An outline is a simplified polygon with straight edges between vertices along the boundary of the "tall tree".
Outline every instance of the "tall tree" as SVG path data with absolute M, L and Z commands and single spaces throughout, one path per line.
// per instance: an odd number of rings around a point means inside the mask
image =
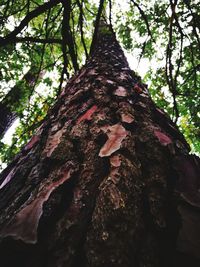
M 149 95 L 147 88 L 130 69 L 111 27 L 101 22 L 96 33 L 91 56 L 84 67 L 72 78 L 59 96 L 55 105 L 49 112 L 47 118 L 37 132 L 14 160 L 3 172 L 1 176 L 0 252 L 1 266 L 8 267 L 15 265 L 23 267 L 28 266 L 34 267 L 47 266 L 57 267 L 66 266 L 98 267 L 117 266 L 123 267 L 134 266 L 189 266 L 199 266 L 199 209 L 200 205 L 199 186 L 199 175 L 200 162 L 197 157 L 189 155 L 189 146 L 175 125 L 164 112 L 156 107 Z

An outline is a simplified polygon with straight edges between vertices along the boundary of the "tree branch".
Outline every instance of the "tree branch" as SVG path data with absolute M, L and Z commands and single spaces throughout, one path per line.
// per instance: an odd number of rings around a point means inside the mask
M 137 3 L 133 0 L 130 1 L 132 2 L 134 6 L 136 6 L 140 13 L 140 14 L 144 21 L 146 25 L 148 33 L 149 36 L 153 39 L 150 28 L 147 18 L 144 12 L 141 8 L 138 3 Z
M 85 42 L 83 30 L 83 3 L 81 0 L 81 4 L 79 0 L 77 0 L 77 3 L 79 7 L 80 12 L 79 19 L 80 28 L 81 36 L 81 41 L 83 45 L 86 57 L 87 58 L 88 58 L 88 54 L 87 49 Z
M 95 25 L 95 27 L 93 36 L 91 45 L 90 50 L 90 55 L 93 52 L 95 45 L 97 37 L 99 25 L 100 20 L 103 9 L 104 4 L 104 0 L 100 0 L 98 11 L 96 18 Z
M 60 39 L 51 38 L 49 39 L 43 39 L 35 37 L 16 37 L 16 40 L 15 41 L 19 43 L 20 42 L 28 42 L 48 44 L 61 44 L 62 42 L 62 40 Z
M 76 72 L 79 69 L 77 61 L 77 58 L 74 47 L 74 41 L 72 37 L 70 26 L 70 20 L 71 4 L 71 0 L 62 0 L 62 3 L 64 8 L 63 12 L 62 31 L 62 46 L 63 50 L 64 64 L 67 63 L 66 60 L 66 46 L 67 44 L 69 48 L 69 52 L 72 62 L 73 66 Z
M 25 17 L 17 27 L 10 33 L 6 36 L 4 37 L 0 37 L 0 47 L 3 46 L 8 45 L 6 44 L 15 42 L 16 38 L 16 37 L 28 24 L 32 19 L 38 16 L 59 3 L 60 3 L 61 0 L 50 0 L 50 1 L 42 5 L 41 5 L 37 8 L 26 15 Z
M 172 93 L 173 101 L 173 108 L 175 116 L 175 122 L 176 122 L 179 116 L 179 112 L 176 99 L 177 91 L 176 85 L 173 76 L 173 65 L 171 61 L 172 55 L 172 46 L 173 28 L 173 24 L 175 17 L 175 10 L 177 3 L 178 0 L 170 0 L 170 3 L 172 14 L 170 18 L 169 33 L 169 41 L 167 46 L 166 57 L 166 65 L 165 69 L 166 73 L 166 77 L 170 92 Z
M 192 8 L 190 4 L 190 1 L 185 0 L 183 1 L 185 5 L 186 5 L 190 12 L 190 15 L 191 13 L 193 20 L 192 18 L 193 28 L 193 32 L 197 40 L 198 44 L 198 47 L 200 51 L 200 40 L 199 35 L 196 29 L 197 27 L 199 31 L 200 29 L 200 25 L 198 21 L 198 20 L 193 12 Z

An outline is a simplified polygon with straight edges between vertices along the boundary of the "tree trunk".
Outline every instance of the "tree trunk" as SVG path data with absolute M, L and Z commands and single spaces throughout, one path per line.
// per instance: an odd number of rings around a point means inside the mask
M 2 102 L 0 102 L 0 115 L 1 113 L 0 118 L 0 139 L 2 138 L 5 133 L 13 123 L 15 120 L 17 116 L 16 117 L 16 113 L 11 111 L 10 107 L 5 104 Z
M 35 66 L 33 66 L 24 76 L 8 93 L 0 103 L 0 138 L 2 138 L 5 133 L 13 123 L 15 120 L 19 115 L 27 104 L 27 102 L 32 93 L 32 89 L 34 85 L 37 80 L 37 73 L 35 73 Z
M 200 164 L 198 158 L 189 154 L 189 147 L 177 128 L 165 113 L 156 107 L 150 97 L 147 89 L 130 69 L 123 53 L 112 31 L 105 27 L 100 27 L 94 51 L 87 63 L 70 81 L 49 113 L 46 120 L 35 135 L 3 173 L 1 177 L 0 204 L 0 259 L 2 267 L 20 266 L 25 267 L 128 267 L 199 266 L 199 209 L 200 205 L 198 172 Z

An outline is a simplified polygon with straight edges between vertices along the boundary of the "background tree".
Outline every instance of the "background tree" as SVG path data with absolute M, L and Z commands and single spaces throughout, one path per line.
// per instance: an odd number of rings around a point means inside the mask
M 17 117 L 23 116 L 23 112 L 28 102 L 36 84 L 39 78 L 41 78 L 43 74 L 41 70 L 37 73 L 37 66 L 32 63 L 34 62 L 31 62 L 32 65 L 28 72 L 24 75 L 22 79 L 16 83 L 16 85 L 12 88 L 11 89 L 3 99 L 0 104 L 0 115 L 1 113 L 0 122 L 0 136 L 2 137 Z

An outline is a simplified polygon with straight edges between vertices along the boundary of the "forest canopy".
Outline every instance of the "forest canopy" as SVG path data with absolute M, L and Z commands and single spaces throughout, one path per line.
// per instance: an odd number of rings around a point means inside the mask
M 17 126 L 10 145 L 5 139 L 6 134 L 2 130 L 0 146 L 0 160 L 4 167 L 30 138 L 43 121 L 49 109 L 55 102 L 58 95 L 69 79 L 85 62 L 89 56 L 92 45 L 92 38 L 95 32 L 95 21 L 100 8 L 105 4 L 105 14 L 112 25 L 117 37 L 125 52 L 133 70 L 137 72 L 147 84 L 152 97 L 158 106 L 164 109 L 179 127 L 190 145 L 193 152 L 200 153 L 200 61 L 200 7 L 197 0 L 164 0 L 160 1 L 150 0 L 139 1 L 135 0 L 118 1 L 76 0 L 0 0 L 0 117 L 9 112 L 12 122 L 17 120 Z M 144 66 L 148 70 L 144 73 L 139 73 Z

